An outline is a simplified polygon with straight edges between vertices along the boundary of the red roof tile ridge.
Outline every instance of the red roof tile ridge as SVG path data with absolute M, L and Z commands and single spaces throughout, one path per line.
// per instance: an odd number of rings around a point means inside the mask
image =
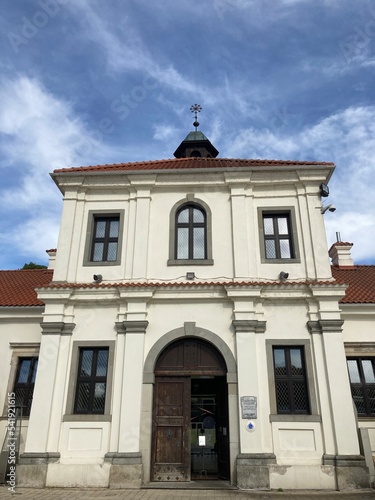
M 267 165 L 273 165 L 277 164 L 284 165 L 334 165 L 334 163 L 330 162 L 309 161 L 295 160 L 260 159 L 234 158 L 203 158 L 188 157 L 184 158 L 173 158 L 149 160 L 140 161 L 124 162 L 109 164 L 102 164 L 82 166 L 78 166 L 67 168 L 55 169 L 53 173 L 60 173 L 82 171 L 105 169 L 120 169 L 125 167 L 138 166 L 147 166 L 147 165 L 172 163 L 176 164 L 188 162 L 199 163 L 222 163 L 226 162 L 235 163 L 242 163 Z

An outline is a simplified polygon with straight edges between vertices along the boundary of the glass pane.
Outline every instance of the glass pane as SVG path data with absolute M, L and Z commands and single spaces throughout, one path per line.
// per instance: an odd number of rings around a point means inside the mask
M 94 248 L 93 261 L 99 262 L 97 261 L 103 261 L 103 255 L 104 243 L 96 243 L 94 244 Z
M 205 257 L 205 231 L 203 227 L 201 228 L 194 228 L 193 231 L 193 258 L 196 259 L 204 259 Z
M 38 359 L 36 359 L 34 363 L 33 372 L 31 380 L 31 383 L 34 383 L 35 381 L 36 375 L 38 364 Z
M 188 223 L 189 221 L 189 208 L 186 208 L 181 211 L 178 216 L 178 223 Z
M 276 388 L 277 408 L 278 412 L 285 412 L 290 411 L 289 391 L 287 382 L 279 382 L 279 380 L 276 384 Z
M 266 240 L 265 243 L 266 258 L 269 259 L 274 259 L 276 258 L 276 254 L 275 241 L 273 240 Z
M 371 360 L 362 360 L 362 365 L 365 381 L 367 383 L 375 383 L 375 380 L 374 373 Z
M 106 384 L 104 383 L 96 383 L 95 386 L 95 390 L 93 404 L 93 412 L 98 413 L 104 413 L 105 402 L 105 398 Z
M 355 360 L 347 360 L 347 362 L 349 373 L 351 383 L 360 383 L 360 376 L 358 368 L 357 361 Z
M 81 412 L 85 412 L 89 411 L 89 398 L 90 384 L 88 383 L 80 383 L 78 386 L 78 393 L 76 406 L 76 410 L 78 413 Z
M 274 359 L 275 375 L 286 375 L 286 366 L 285 353 L 284 349 L 274 349 L 273 354 L 274 352 Z
M 98 238 L 104 238 L 105 234 L 106 221 L 102 220 L 97 220 L 96 225 L 96 230 L 95 237 Z
M 371 388 L 368 388 L 367 391 L 367 400 L 369 407 L 369 413 L 371 414 L 375 414 L 375 389 Z
M 274 233 L 273 223 L 273 219 L 271 218 L 264 218 L 264 233 L 267 235 L 273 235 Z
M 26 383 L 28 382 L 28 378 L 31 365 L 31 360 L 29 359 L 22 359 L 21 361 L 17 383 Z
M 108 245 L 108 250 L 107 261 L 116 261 L 117 259 L 117 242 L 110 242 Z
M 289 240 L 285 239 L 282 239 L 279 241 L 280 245 L 280 252 L 281 258 L 291 258 L 291 254 Z
M 294 375 L 303 376 L 302 363 L 302 358 L 300 349 L 291 349 L 290 352 L 291 370 L 291 374 Z
M 98 352 L 97 363 L 96 376 L 106 376 L 107 374 L 108 350 L 101 350 L 99 351 Z
M 110 229 L 109 236 L 112 238 L 118 237 L 119 233 L 119 220 L 112 220 L 110 223 Z
M 177 259 L 188 259 L 189 257 L 188 253 L 188 249 L 189 229 L 187 228 L 178 228 L 177 239 Z
M 202 211 L 198 209 L 194 208 L 193 211 L 193 222 L 196 223 L 203 223 L 204 221 L 204 215 Z
M 295 411 L 302 412 L 307 412 L 308 410 L 308 405 L 306 391 L 304 382 L 295 382 L 293 385 L 293 392 Z
M 19 387 L 15 389 L 15 406 L 23 406 L 27 390 L 26 387 Z
M 358 414 L 366 414 L 366 408 L 363 395 L 363 391 L 362 388 L 356 387 L 352 387 L 352 395 Z
M 278 220 L 278 229 L 279 235 L 288 235 L 288 219 L 285 217 L 278 217 L 277 222 Z
M 81 369 L 79 377 L 80 376 L 87 377 L 91 376 L 92 367 L 93 351 L 91 350 L 85 350 L 82 352 L 81 365 Z

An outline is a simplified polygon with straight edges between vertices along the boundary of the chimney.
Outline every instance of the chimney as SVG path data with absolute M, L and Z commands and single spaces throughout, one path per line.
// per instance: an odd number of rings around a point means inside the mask
M 54 269 L 55 262 L 56 258 L 57 249 L 48 249 L 50 250 L 46 250 L 46 252 L 49 256 L 48 270 L 49 269 Z
M 333 244 L 329 250 L 329 255 L 332 260 L 332 266 L 344 267 L 348 268 L 349 267 L 354 267 L 354 263 L 351 256 L 351 250 L 353 243 L 337 241 L 337 242 Z

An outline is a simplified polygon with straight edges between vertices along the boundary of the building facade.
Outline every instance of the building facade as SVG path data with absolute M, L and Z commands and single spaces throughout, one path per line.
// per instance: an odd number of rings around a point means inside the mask
M 34 273 L 38 304 L 10 304 L 4 296 L 0 326 L 4 359 L 2 396 L 5 416 L 7 395 L 14 391 L 25 406 L 25 391 L 33 389 L 24 418 L 17 478 L 21 486 L 84 486 L 132 488 L 153 483 L 191 482 L 197 479 L 220 479 L 244 489 L 269 488 L 351 489 L 370 486 L 371 475 L 357 428 L 364 427 L 369 449 L 375 449 L 374 409 L 367 381 L 355 387 L 357 378 L 375 374 L 372 362 L 374 303 L 367 286 L 355 306 L 348 300 L 348 272 L 355 269 L 346 244 L 335 244 L 330 250 L 334 268 L 329 261 L 321 201 L 335 166 L 331 163 L 229 159 L 217 158 L 218 151 L 200 131 L 194 131 L 178 146 L 173 159 L 55 170 L 52 176 L 64 199 L 57 252 L 50 251 L 53 270 Z

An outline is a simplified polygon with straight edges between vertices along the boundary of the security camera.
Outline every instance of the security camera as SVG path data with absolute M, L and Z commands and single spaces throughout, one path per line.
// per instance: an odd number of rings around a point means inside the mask
M 332 204 L 328 205 L 326 207 L 322 207 L 321 209 L 321 213 L 324 214 L 328 211 L 330 212 L 334 212 L 336 211 L 336 207 Z
M 98 274 L 99 275 L 93 275 L 93 278 L 96 283 L 100 283 L 102 280 L 102 275 Z
M 282 271 L 281 271 L 279 275 L 280 280 L 284 280 L 288 279 L 289 275 L 289 273 Z

